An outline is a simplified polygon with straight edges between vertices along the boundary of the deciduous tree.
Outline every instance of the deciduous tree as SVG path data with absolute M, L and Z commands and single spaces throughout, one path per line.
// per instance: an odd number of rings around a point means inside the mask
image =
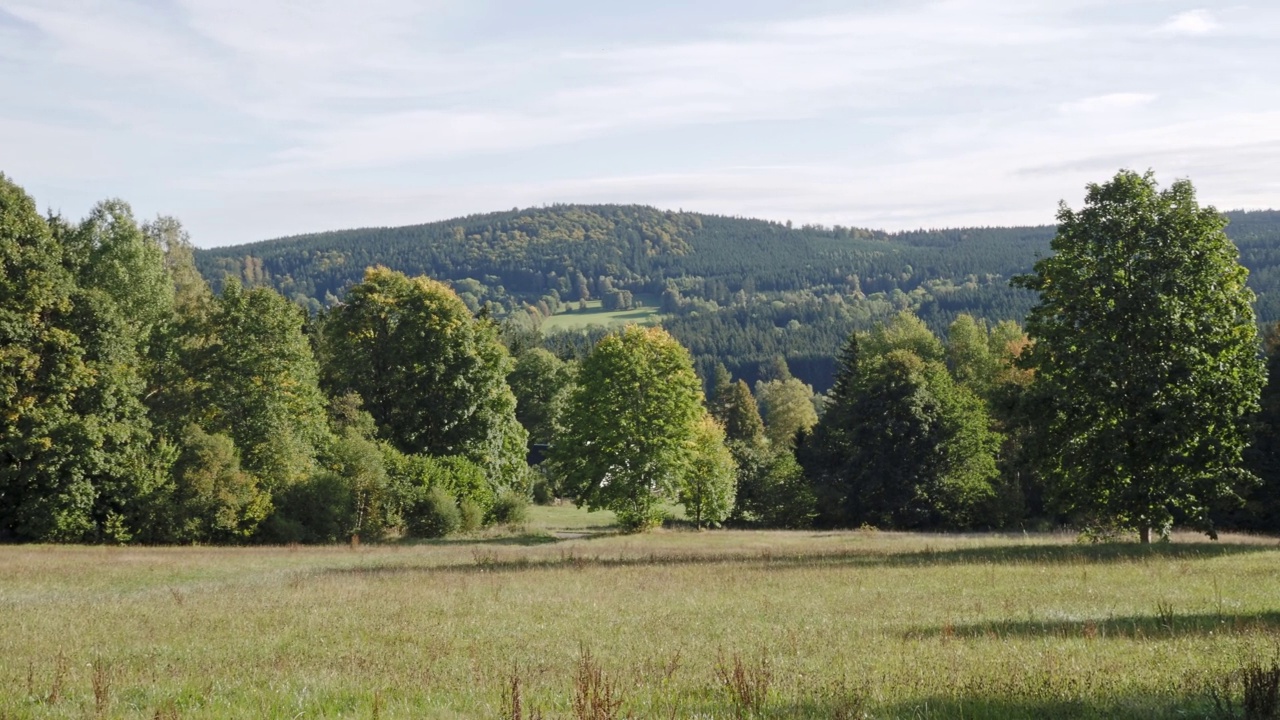
M 565 487 L 580 504 L 593 509 L 612 509 L 623 524 L 639 530 L 660 521 L 661 502 L 673 501 L 693 461 L 693 444 L 703 412 L 701 387 L 687 351 L 661 328 L 630 327 L 602 338 L 583 361 L 565 418 L 565 430 L 553 447 L 551 459 L 563 477 Z
M 573 379 L 573 367 L 543 348 L 528 348 L 516 357 L 514 368 L 508 378 L 508 382 L 516 398 L 516 417 L 528 433 L 531 442 L 550 443 L 558 430 L 561 415 L 570 393 Z
M 679 501 L 684 505 L 687 515 L 692 515 L 697 528 L 702 528 L 704 522 L 719 523 L 728 516 L 734 505 L 737 466 L 725 442 L 725 431 L 711 416 L 705 415 L 698 421 L 692 441 L 692 460 L 679 491 Z
M 766 435 L 776 447 L 791 447 L 798 432 L 810 430 L 817 422 L 818 418 L 814 403 L 814 392 L 811 386 L 794 377 L 758 382 L 755 394 L 764 418 Z
M 1149 542 L 1151 528 L 1167 528 L 1178 518 L 1212 532 L 1207 509 L 1243 477 L 1238 469 L 1245 440 L 1244 418 L 1256 409 L 1264 377 L 1246 270 L 1237 262 L 1237 250 L 1223 232 L 1226 220 L 1211 207 L 1199 207 L 1192 184 L 1183 179 L 1160 191 L 1153 175 L 1122 171 L 1105 184 L 1090 184 L 1081 211 L 1060 205 L 1053 255 L 1038 262 L 1033 273 L 1016 282 L 1041 294 L 1026 327 L 1034 342 L 1025 356 L 1025 366 L 1034 370 L 1043 408 L 1037 424 L 1041 466 L 1053 482 L 1060 506 L 1139 530 L 1143 542 Z
M 495 485 L 524 485 L 527 434 L 516 419 L 516 400 L 505 380 L 512 364 L 491 320 L 476 319 L 450 287 L 424 277 L 412 278 L 385 268 L 369 268 L 363 282 L 353 287 L 328 319 L 324 330 L 327 386 L 335 394 L 356 391 L 379 426 L 381 435 L 403 452 L 441 456 L 463 455 L 485 467 Z

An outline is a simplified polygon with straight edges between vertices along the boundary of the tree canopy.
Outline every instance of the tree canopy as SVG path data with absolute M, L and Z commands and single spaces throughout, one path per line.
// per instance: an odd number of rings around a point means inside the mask
M 326 384 L 331 393 L 357 392 L 380 429 L 380 434 L 404 453 L 465 456 L 487 468 L 494 483 L 505 485 L 523 482 L 527 433 L 516 420 L 516 401 L 506 381 L 512 363 L 491 321 L 474 318 L 460 298 L 446 285 L 424 277 L 412 278 L 385 268 L 370 268 L 362 282 L 349 290 L 345 302 L 324 319 L 324 349 L 328 369 Z
M 903 528 L 943 527 L 967 528 L 983 525 L 980 509 L 992 496 L 1000 437 L 990 429 L 991 421 L 981 398 L 954 380 L 943 363 L 941 344 L 915 318 L 900 314 L 893 322 L 864 336 L 852 336 L 844 349 L 827 411 L 798 454 L 815 483 L 824 524 Z
M 1145 542 L 1152 528 L 1166 528 L 1179 519 L 1211 530 L 1208 508 L 1242 478 L 1238 468 L 1245 443 L 1245 419 L 1256 410 L 1264 376 L 1246 271 L 1239 263 L 1237 250 L 1223 231 L 1227 220 L 1211 207 L 1199 207 L 1192 184 L 1183 179 L 1160 191 L 1153 175 L 1122 171 L 1105 184 L 1090 184 L 1081 211 L 1061 204 L 1052 255 L 1037 263 L 1034 272 L 1017 282 L 1041 294 L 1026 323 L 1033 342 L 1025 356 L 1025 367 L 1034 370 L 1040 403 L 1037 444 L 1042 468 L 1053 480 L 1059 502 L 1072 511 L 1140 530 Z
M 695 374 L 687 351 L 662 329 L 631 326 L 601 339 L 580 366 L 577 385 L 570 399 L 564 422 L 565 430 L 552 449 L 551 459 L 577 502 L 592 509 L 609 509 L 618 513 L 621 523 L 634 528 L 644 528 L 661 520 L 661 502 L 675 500 L 694 459 L 693 447 L 703 413 L 701 384 Z

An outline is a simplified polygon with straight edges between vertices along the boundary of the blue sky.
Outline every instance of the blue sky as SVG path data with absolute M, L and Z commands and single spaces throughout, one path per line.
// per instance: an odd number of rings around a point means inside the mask
M 98 199 L 122 196 L 145 218 L 160 212 L 180 217 L 198 245 L 214 246 L 327 229 L 423 222 L 472 213 L 557 202 L 624 202 L 791 221 L 891 228 L 1051 223 L 1059 199 L 1078 207 L 1086 182 L 1107 180 L 1118 168 L 1154 169 L 1162 182 L 1189 176 L 1205 201 L 1222 209 L 1280 207 L 1280 3 L 1149 0 L 854 2 L 744 0 L 613 2 L 566 0 L 172 0 L 0 0 L 0 170 L 25 187 L 41 205 L 78 218 Z

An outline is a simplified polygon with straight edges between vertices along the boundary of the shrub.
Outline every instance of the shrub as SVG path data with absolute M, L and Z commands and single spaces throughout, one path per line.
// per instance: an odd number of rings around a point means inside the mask
M 464 498 L 461 502 L 459 507 L 460 517 L 460 524 L 459 529 L 463 532 L 473 532 L 480 529 L 483 524 L 484 516 L 484 511 L 476 502 L 469 498 Z
M 532 496 L 533 502 L 539 505 L 548 505 L 553 504 L 556 498 L 555 493 L 548 478 L 544 475 L 539 474 L 534 481 L 532 489 Z
M 439 487 L 455 498 L 462 500 L 471 500 L 480 510 L 483 517 L 493 504 L 493 492 L 483 469 L 472 461 L 458 456 L 438 457 L 403 454 L 388 446 L 384 446 L 383 451 L 393 493 L 401 507 L 406 509 L 419 502 L 427 488 Z
M 443 487 L 435 486 L 422 491 L 414 501 L 406 505 L 402 512 L 407 534 L 412 537 L 429 538 L 443 537 L 458 531 L 462 523 L 462 515 L 453 497 Z
M 276 500 L 276 511 L 262 528 L 260 535 L 267 542 L 290 543 L 333 543 L 347 540 L 354 526 L 356 515 L 355 499 L 348 481 L 337 473 L 321 472 L 278 493 Z
M 493 522 L 500 524 L 522 524 L 528 520 L 530 501 L 525 495 L 509 489 L 501 491 L 498 495 L 490 512 L 490 516 Z

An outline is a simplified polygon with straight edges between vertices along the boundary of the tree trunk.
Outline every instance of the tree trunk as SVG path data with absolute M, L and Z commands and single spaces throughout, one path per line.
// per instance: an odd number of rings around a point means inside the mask
M 1140 540 L 1141 544 L 1146 545 L 1150 544 L 1151 540 L 1151 527 L 1143 525 L 1140 530 Z

